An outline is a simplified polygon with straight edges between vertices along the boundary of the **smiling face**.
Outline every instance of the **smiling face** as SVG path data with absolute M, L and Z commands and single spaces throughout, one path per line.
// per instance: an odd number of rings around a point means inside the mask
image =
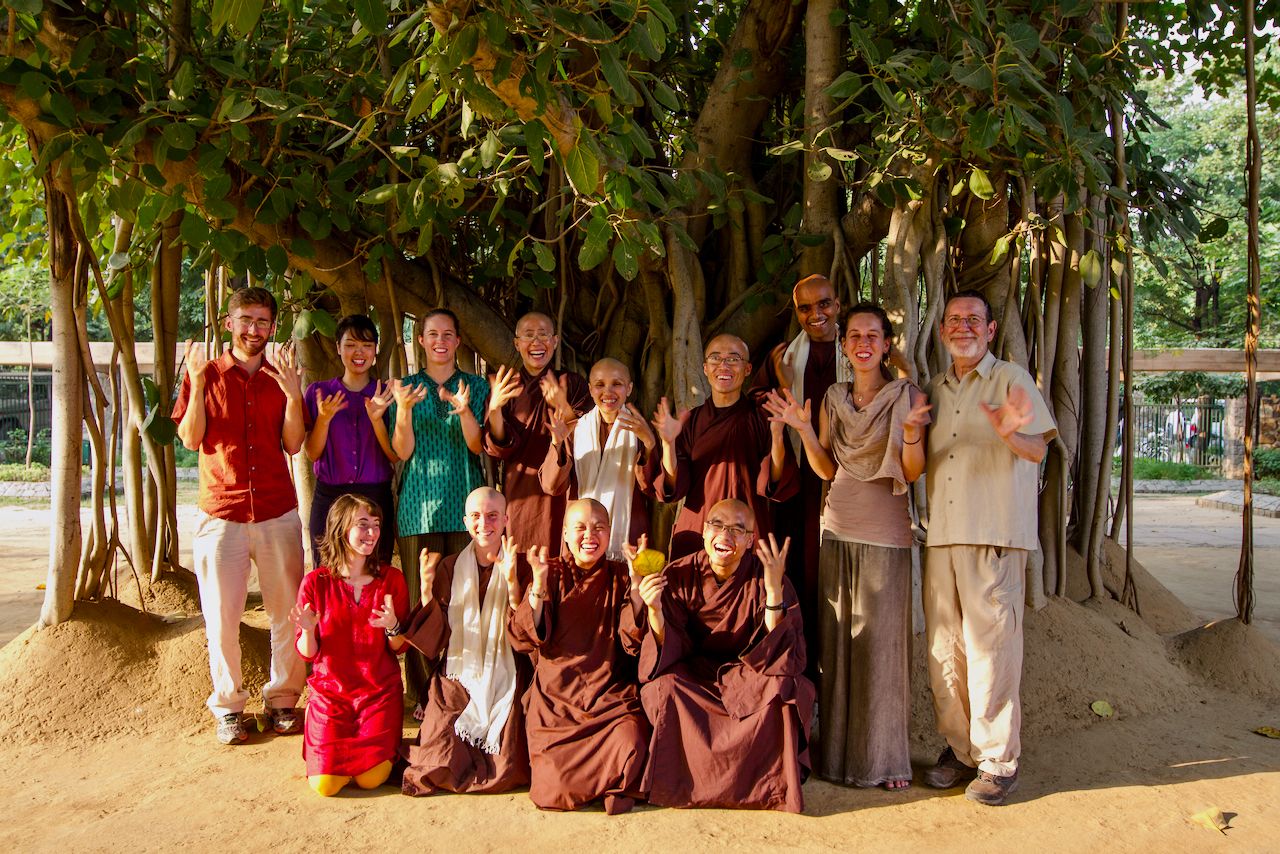
M 633 389 L 633 385 L 628 369 L 621 363 L 611 359 L 599 360 L 592 368 L 589 377 L 589 388 L 592 399 L 606 421 L 611 422 L 625 404 Z
M 345 543 L 349 553 L 362 556 L 367 558 L 376 552 L 380 536 L 380 519 L 366 509 L 362 508 L 355 511 L 345 534 Z
M 243 361 L 262 354 L 274 333 L 275 325 L 273 313 L 268 306 L 258 305 L 241 305 L 232 309 L 225 322 L 226 327 L 231 334 L 233 353 Z
M 497 491 L 487 487 L 482 487 L 473 491 L 467 498 L 464 514 L 464 524 L 478 551 L 484 553 L 496 553 L 501 544 L 501 540 L 507 520 L 505 498 Z
M 375 342 L 362 340 L 350 331 L 343 333 L 337 345 L 337 350 L 345 372 L 354 376 L 366 375 L 375 363 L 377 346 Z
M 704 373 L 714 393 L 729 395 L 740 392 L 750 371 L 749 353 L 746 345 L 741 339 L 731 335 L 718 335 L 709 342 L 704 353 Z
M 453 365 L 460 339 L 454 322 L 448 315 L 438 314 L 426 318 L 419 340 L 429 363 L 436 365 Z
M 747 505 L 735 500 L 726 500 L 718 503 L 708 512 L 703 528 L 705 550 L 716 576 L 724 577 L 735 569 L 754 541 L 754 516 Z
M 579 567 L 586 568 L 593 566 L 604 556 L 609 544 L 610 536 L 610 522 L 607 512 L 596 502 L 588 499 L 571 502 L 566 512 L 564 526 L 564 538 L 570 553 Z
M 891 348 L 891 342 L 886 335 L 880 317 L 868 312 L 861 312 L 848 316 L 843 342 L 843 351 L 855 370 L 861 372 L 877 372 Z
M 944 345 L 955 362 L 966 365 L 976 364 L 985 356 L 996 332 L 996 324 L 987 315 L 986 307 L 981 300 L 970 297 L 961 297 L 950 300 L 946 305 L 941 325 L 941 335 Z
M 538 375 L 550 364 L 559 341 L 550 318 L 538 313 L 530 313 L 521 318 L 516 325 L 514 343 L 523 363 L 524 368 L 529 374 Z
M 798 283 L 793 292 L 793 302 L 797 319 L 802 329 L 813 342 L 835 341 L 837 333 L 837 320 L 840 310 L 840 303 L 829 280 L 820 276 L 811 276 Z

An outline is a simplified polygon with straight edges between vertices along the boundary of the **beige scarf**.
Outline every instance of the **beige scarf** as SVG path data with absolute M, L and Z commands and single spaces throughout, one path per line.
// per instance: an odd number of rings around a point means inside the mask
M 605 445 L 601 448 L 599 440 L 601 419 L 598 408 L 594 408 L 578 420 L 574 433 L 574 470 L 576 474 L 578 497 L 598 500 L 610 514 L 611 530 L 607 557 L 614 560 L 624 560 L 623 547 L 626 543 L 631 523 L 631 505 L 634 487 L 633 469 L 640 444 L 635 434 L 615 423 L 611 428 Z
M 448 615 L 451 632 L 447 653 L 445 675 L 461 684 L 469 694 L 469 703 L 456 720 L 454 730 L 461 739 L 491 755 L 500 752 L 503 731 L 511 711 L 515 695 L 516 671 L 514 657 L 507 635 L 509 600 L 507 579 L 495 562 L 482 602 L 478 582 L 479 576 L 475 545 L 471 542 L 459 555 L 455 564 Z
M 916 387 L 906 378 L 888 382 L 862 410 L 857 409 L 852 400 L 853 385 L 838 383 L 830 387 L 825 401 L 829 422 L 831 451 L 838 464 L 857 480 L 866 481 L 890 477 L 894 496 L 903 494 L 909 490 L 901 464 L 903 425 L 912 410 L 912 393 Z
M 788 346 L 782 355 L 781 364 L 789 370 L 791 377 L 790 388 L 796 401 L 803 407 L 805 400 L 804 378 L 811 345 L 810 337 L 802 330 Z M 851 382 L 853 378 L 852 368 L 844 357 L 839 345 L 843 333 L 838 328 L 836 342 L 836 382 Z M 796 459 L 803 459 L 803 444 L 797 431 L 792 428 L 786 428 Z M 812 417 L 816 420 L 822 401 L 818 399 L 811 408 Z

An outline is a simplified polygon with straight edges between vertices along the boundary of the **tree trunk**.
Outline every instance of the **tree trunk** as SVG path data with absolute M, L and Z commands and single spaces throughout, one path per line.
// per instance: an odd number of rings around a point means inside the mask
M 830 24 L 831 14 L 841 6 L 836 0 L 808 0 L 804 29 L 806 54 L 805 73 L 805 172 L 803 190 L 803 212 L 800 234 L 823 240 L 815 245 L 806 245 L 801 249 L 800 275 L 820 274 L 828 275 L 831 271 L 834 254 L 833 234 L 839 223 L 837 206 L 842 184 L 834 170 L 836 163 L 820 149 L 833 146 L 831 118 L 834 102 L 825 92 L 837 76 L 840 65 L 840 32 Z

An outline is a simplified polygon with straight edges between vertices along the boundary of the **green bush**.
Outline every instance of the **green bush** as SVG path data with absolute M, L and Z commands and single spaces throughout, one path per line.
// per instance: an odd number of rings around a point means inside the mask
M 0 442 L 0 463 L 24 463 L 26 458 L 28 434 L 26 430 L 18 428 L 10 431 Z M 50 464 L 51 456 L 51 447 L 50 430 L 46 428 L 37 433 L 33 446 L 32 463 L 39 463 L 46 467 Z
M 1211 476 L 1203 468 L 1190 464 L 1141 458 L 1134 458 L 1133 470 L 1135 480 L 1165 480 L 1186 481 L 1206 479 Z M 1118 475 L 1119 469 L 1119 462 L 1117 459 L 1115 470 Z
M 1254 454 L 1255 476 L 1262 479 L 1271 479 L 1280 478 L 1280 448 L 1257 449 Z

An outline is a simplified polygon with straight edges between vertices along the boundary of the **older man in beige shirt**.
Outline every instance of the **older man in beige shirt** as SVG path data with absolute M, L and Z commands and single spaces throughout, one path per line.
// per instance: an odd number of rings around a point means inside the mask
M 929 521 L 923 590 L 929 657 L 929 673 L 938 727 L 948 744 L 936 764 L 924 774 L 927 785 L 947 789 L 973 777 L 965 796 L 988 805 L 1002 805 L 1017 783 L 1021 717 L 1019 694 L 1023 649 L 1024 576 L 1029 553 L 1038 547 L 1037 504 L 1039 465 L 1057 428 L 1031 376 L 1022 367 L 996 358 L 988 349 L 996 329 L 989 305 L 981 294 L 970 290 L 953 296 L 946 305 L 941 328 L 942 340 L 952 358 L 952 367 L 932 380 L 928 389 L 935 422 L 928 435 L 927 482 Z

